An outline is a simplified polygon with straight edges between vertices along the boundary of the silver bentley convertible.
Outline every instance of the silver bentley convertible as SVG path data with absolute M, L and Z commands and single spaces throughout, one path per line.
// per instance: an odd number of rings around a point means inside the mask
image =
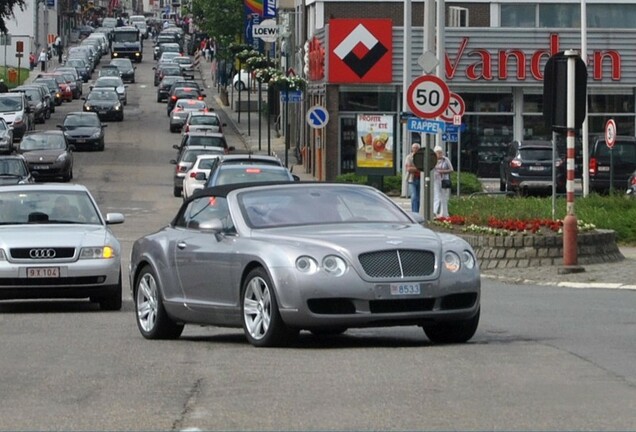
M 369 186 L 321 183 L 251 184 L 220 186 L 201 190 L 185 201 L 172 222 L 165 228 L 136 240 L 131 253 L 130 279 L 138 329 L 148 339 L 178 338 L 185 324 L 211 325 L 243 328 L 248 341 L 255 346 L 274 346 L 288 344 L 302 329 L 317 334 L 338 334 L 355 327 L 421 326 L 429 340 L 438 343 L 462 343 L 472 338 L 478 326 L 480 313 L 480 275 L 474 252 L 468 243 L 456 236 L 434 232 L 426 228 L 382 193 Z

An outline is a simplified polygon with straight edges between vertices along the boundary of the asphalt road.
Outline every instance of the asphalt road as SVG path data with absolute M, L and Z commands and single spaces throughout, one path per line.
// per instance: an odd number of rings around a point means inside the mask
M 466 345 L 432 346 L 418 327 L 350 330 L 342 336 L 318 338 L 304 332 L 296 345 L 285 349 L 253 349 L 238 329 L 189 327 L 177 341 L 144 341 L 136 327 L 128 282 L 124 281 L 124 308 L 119 312 L 100 312 L 96 305 L 80 302 L 0 302 L 0 430 L 501 430 L 633 430 L 636 423 L 636 298 L 632 291 L 580 289 L 510 285 L 483 280 L 482 321 L 474 339 Z M 178 135 L 169 133 L 165 105 L 156 103 L 149 58 L 137 67 L 137 83 L 131 86 L 125 122 L 108 124 L 106 152 L 76 152 L 75 181 L 89 186 L 104 211 L 123 211 L 127 222 L 114 228 L 124 247 L 125 274 L 131 244 L 136 238 L 166 225 L 182 201 L 172 196 L 173 151 Z M 80 108 L 77 100 L 60 108 L 44 128 L 54 128 L 66 112 Z M 240 145 L 239 139 L 231 130 L 227 132 L 230 145 Z

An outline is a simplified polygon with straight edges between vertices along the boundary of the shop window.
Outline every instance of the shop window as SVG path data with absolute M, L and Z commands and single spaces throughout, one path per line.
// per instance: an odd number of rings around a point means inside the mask
M 580 4 L 539 4 L 539 27 L 548 28 L 580 28 Z
M 527 28 L 531 28 L 535 27 L 535 17 L 536 5 L 532 4 L 502 4 L 500 11 L 500 23 L 501 27 Z
M 552 130 L 545 125 L 544 117 L 541 115 L 523 115 L 523 140 L 552 140 Z
M 357 144 L 357 126 L 355 117 L 340 117 L 340 133 L 341 151 L 340 174 L 350 173 L 355 171 Z
M 588 97 L 589 104 L 588 105 L 588 113 L 634 113 L 634 95 L 613 95 L 593 94 Z
M 627 28 L 631 29 L 636 28 L 636 4 L 588 4 L 586 12 L 587 16 L 588 27 L 593 28 Z
M 487 113 L 513 113 L 513 98 L 511 93 L 488 93 L 484 94 L 478 93 L 462 93 L 462 97 L 466 103 L 466 112 Z
M 370 91 L 366 92 L 361 92 L 341 91 L 339 94 L 339 110 L 353 112 L 393 112 L 397 111 L 397 94 L 395 93 Z
M 509 144 L 513 139 L 513 116 L 489 115 L 468 115 L 463 118 L 467 125 L 467 131 L 461 135 L 462 147 L 461 162 L 463 170 L 475 173 L 480 177 L 495 178 L 499 177 L 500 162 Z
M 523 99 L 523 113 L 543 113 L 543 96 L 538 94 L 524 94 Z

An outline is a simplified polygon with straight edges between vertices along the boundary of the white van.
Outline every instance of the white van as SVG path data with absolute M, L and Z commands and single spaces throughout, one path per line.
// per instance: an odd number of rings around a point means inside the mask
M 8 93 L 0 93 L 0 117 L 3 118 L 8 125 L 13 128 L 13 135 L 14 141 L 20 141 L 27 131 L 33 130 L 34 126 L 34 122 L 33 115 L 26 96 L 23 92 L 12 92 Z

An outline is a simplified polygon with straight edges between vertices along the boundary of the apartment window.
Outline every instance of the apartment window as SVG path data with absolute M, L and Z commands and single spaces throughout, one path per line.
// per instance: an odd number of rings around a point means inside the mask
M 595 28 L 636 28 L 636 4 L 587 4 L 587 17 L 588 27 Z
M 541 4 L 539 7 L 539 27 L 550 28 L 580 28 L 580 4 Z

